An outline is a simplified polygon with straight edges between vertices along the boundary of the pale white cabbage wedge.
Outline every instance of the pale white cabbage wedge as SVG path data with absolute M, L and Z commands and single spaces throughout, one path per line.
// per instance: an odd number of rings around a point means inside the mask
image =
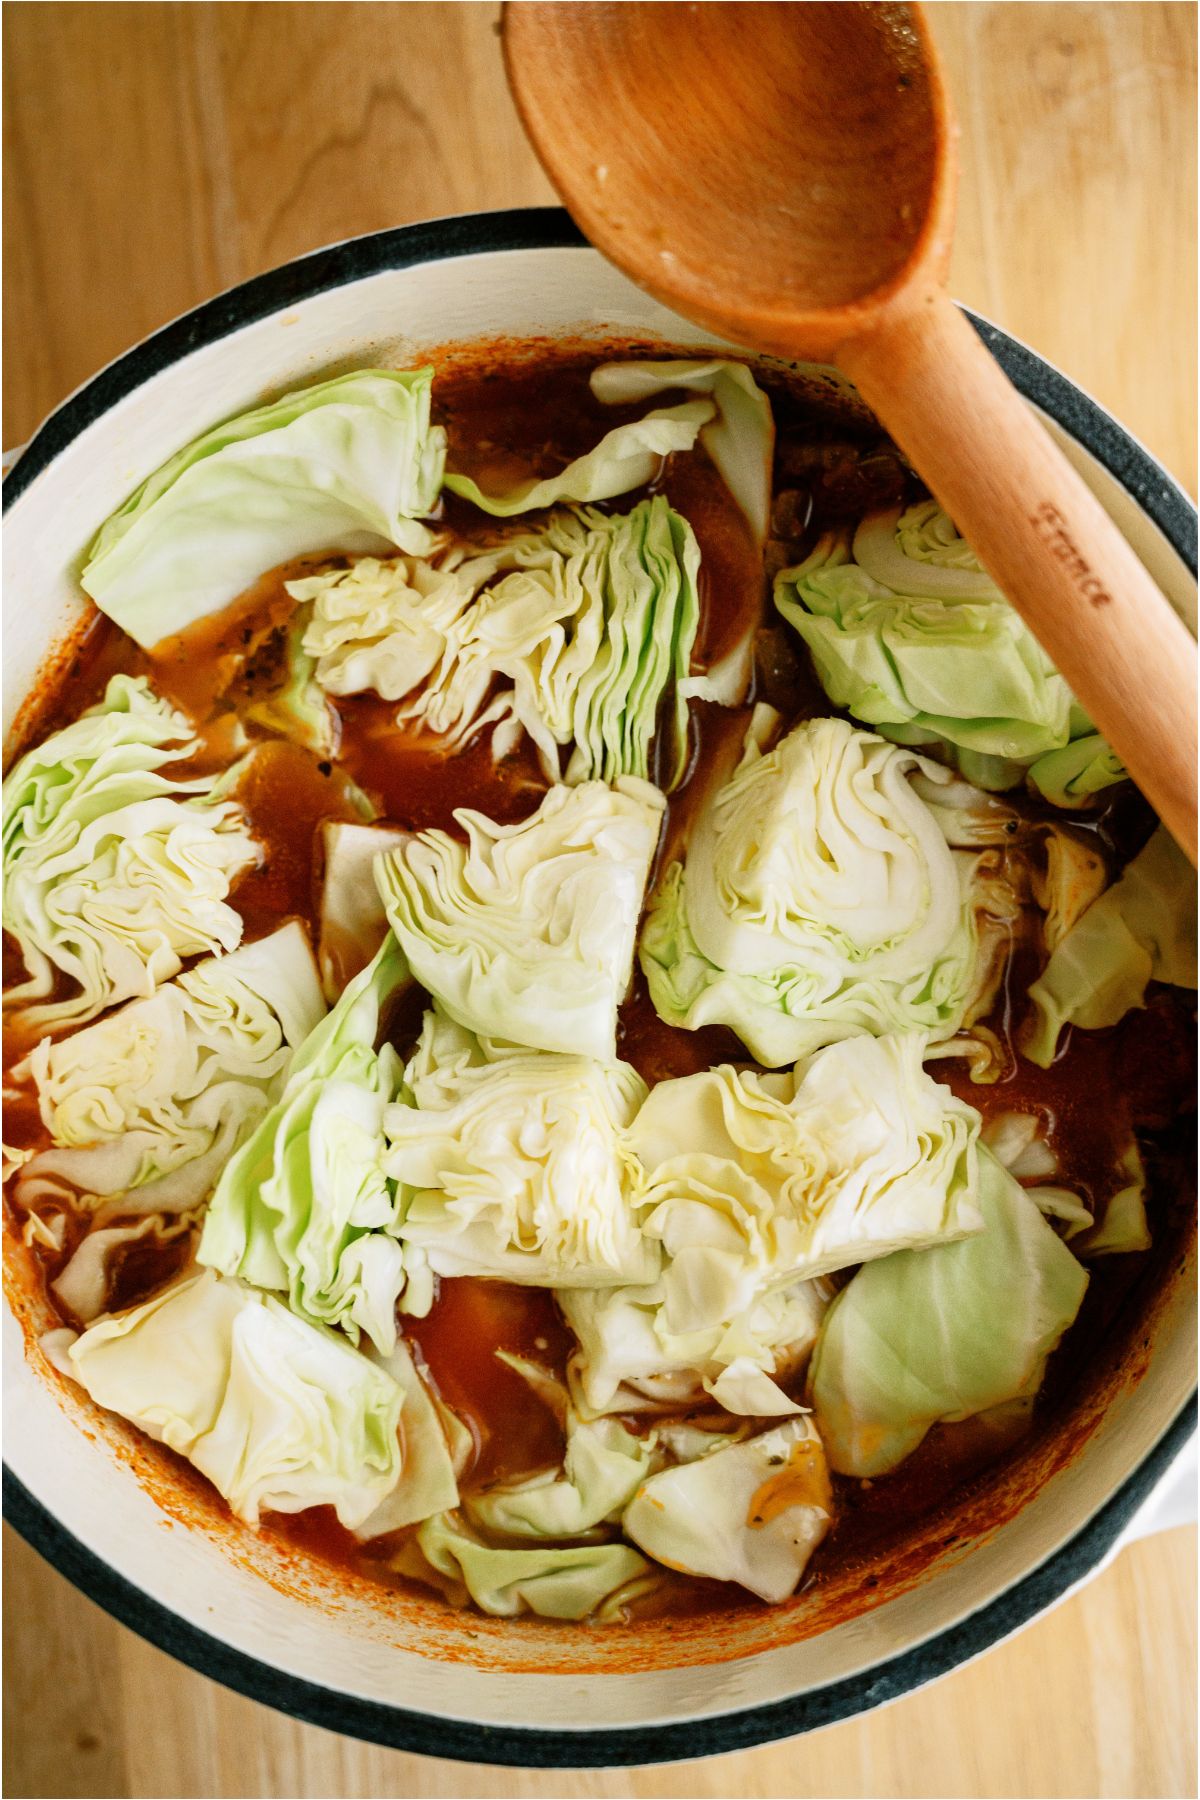
M 852 536 L 845 529 L 824 534 L 804 563 L 780 573 L 775 582 L 775 605 L 806 643 L 830 701 L 889 737 L 908 744 L 942 746 L 974 785 L 1001 790 L 1017 786 L 1027 774 L 1056 804 L 1078 806 L 1101 788 L 1123 778 L 1126 771 L 1099 738 L 1038 643 L 934 500 L 886 510 L 865 517 Z
M 1114 884 L 1092 901 L 1060 937 L 1041 976 L 1028 988 L 1033 1010 L 1020 1047 L 1029 1060 L 1044 1068 L 1053 1062 L 1064 1026 L 1098 1029 L 1116 1024 L 1129 1011 L 1142 1005 L 1151 979 L 1194 989 L 1197 984 L 1196 935 L 1196 878 L 1193 870 L 1164 827 L 1160 826 Z
M 982 1127 L 980 1142 L 1014 1177 L 1023 1182 L 1044 1180 L 1058 1173 L 1058 1159 L 1046 1136 L 1047 1121 L 1041 1113 L 1014 1110 L 991 1114 Z
M 655 1086 L 628 1135 L 646 1174 L 642 1230 L 664 1246 L 664 1325 L 675 1336 L 703 1330 L 739 1312 L 766 1288 L 786 1286 L 909 1248 L 921 1248 L 980 1230 L 982 1223 L 976 1196 L 979 1114 L 924 1072 L 924 1038 L 911 1034 L 842 1042 L 822 1049 L 788 1075 L 768 1076 L 724 1066 Z
M 676 1571 L 739 1584 L 768 1602 L 781 1602 L 793 1594 L 812 1554 L 827 1533 L 833 1517 L 830 1484 L 820 1437 L 809 1418 L 790 1419 L 759 1435 L 648 1478 L 625 1511 L 622 1529 L 651 1557 Z
M 614 1413 L 660 1413 L 705 1407 L 714 1400 L 732 1414 L 776 1418 L 796 1411 L 796 1405 L 779 1383 L 801 1377 L 829 1298 L 823 1282 L 801 1282 L 775 1291 L 757 1292 L 735 1255 L 690 1259 L 701 1288 L 686 1331 L 671 1331 L 666 1311 L 669 1296 L 680 1297 L 683 1281 L 672 1284 L 670 1271 L 651 1284 L 613 1289 L 560 1290 L 555 1297 L 580 1346 L 569 1367 L 574 1402 L 584 1417 Z M 697 1327 L 699 1316 L 711 1322 Z
M 339 1326 L 357 1343 L 362 1332 L 386 1355 L 396 1344 L 395 1307 L 407 1277 L 403 1248 L 397 1240 L 401 1202 L 380 1164 L 384 1110 L 400 1087 L 402 1068 L 396 1052 L 386 1043 L 377 1049 L 387 1005 L 409 985 L 409 970 L 403 954 L 389 936 L 371 963 L 352 982 L 297 1055 L 281 1097 L 223 1171 L 207 1214 L 197 1257 L 203 1263 L 267 1289 L 284 1291 L 294 1312 L 312 1322 Z
M 952 848 L 910 779 L 919 771 L 928 782 L 950 782 L 948 771 L 833 717 L 799 724 L 773 750 L 764 750 L 775 716 L 760 708 L 747 734 L 743 757 L 734 774 L 710 796 L 694 826 L 684 861 L 671 863 L 657 885 L 642 932 L 640 955 L 656 1010 L 667 1023 L 693 1030 L 713 1023 L 732 1026 L 756 1060 L 771 1068 L 794 1062 L 826 1044 L 864 1034 L 921 1030 L 938 1041 L 951 1037 L 985 993 L 976 920 L 976 856 Z
M 620 516 L 588 510 L 555 512 L 537 532 L 512 535 L 483 550 L 452 544 L 432 562 L 367 560 L 288 584 L 290 595 L 313 606 L 304 634 L 305 648 L 317 658 L 317 679 L 332 693 L 347 694 L 371 687 L 385 698 L 403 700 L 397 722 L 427 729 L 452 751 L 491 727 L 493 756 L 500 759 L 526 732 L 534 743 L 546 780 L 557 781 L 565 771 L 569 780 L 649 775 L 660 714 L 669 707 L 670 780 L 679 779 L 687 754 L 687 694 L 709 688 L 687 677 L 699 616 L 699 549 L 689 524 L 658 495 Z
M 204 1270 L 125 1313 L 99 1319 L 67 1351 L 74 1375 L 98 1404 L 122 1416 L 187 1459 L 215 1485 L 238 1518 L 255 1525 L 263 1511 L 294 1512 L 321 1505 L 333 1506 L 341 1523 L 352 1530 L 375 1512 L 401 1475 L 399 1428 L 403 1394 L 398 1382 L 332 1332 L 305 1322 L 267 1295 Z
M 476 1275 L 538 1286 L 605 1286 L 651 1279 L 658 1268 L 655 1250 L 643 1242 L 630 1192 L 638 1167 L 623 1137 L 647 1089 L 631 1066 L 480 1042 L 435 1013 L 427 1015 L 421 1042 L 405 1073 L 404 1102 L 388 1107 L 383 1120 L 388 1147 L 381 1166 L 402 1195 L 401 1240 L 439 1276 Z
M 387 917 L 374 875 L 375 858 L 404 844 L 410 834 L 398 828 L 327 820 L 322 826 L 323 868 L 319 914 L 318 960 L 324 992 L 331 1003 L 377 954 L 388 932 Z
M 387 1356 L 374 1357 L 404 1391 L 400 1422 L 402 1463 L 400 1479 L 378 1508 L 355 1528 L 355 1535 L 362 1543 L 415 1524 L 459 1505 L 459 1488 L 443 1415 L 417 1370 L 409 1347 L 401 1337 Z
M 979 1152 L 979 1199 L 985 1227 L 978 1235 L 921 1251 L 904 1251 L 862 1267 L 829 1308 L 810 1366 L 809 1391 L 831 1467 L 844 1474 L 870 1479 L 894 1469 L 916 1448 L 934 1423 L 957 1421 L 1034 1394 L 1040 1386 L 1047 1358 L 1077 1315 L 1089 1280 L 1083 1268 L 1015 1179 L 985 1150 Z
M 682 390 L 711 397 L 716 413 L 700 430 L 700 441 L 761 545 L 768 530 L 775 431 L 770 403 L 746 365 L 719 359 L 706 361 L 668 361 L 622 362 L 601 365 L 591 373 L 590 384 L 593 394 L 604 404 L 630 404 L 664 391 Z
M 17 940 L 29 978 L 5 990 L 4 1007 L 26 1008 L 22 1025 L 32 1031 L 83 1023 L 113 1004 L 150 993 L 191 957 L 236 948 L 242 934 L 242 920 L 226 899 L 237 877 L 258 861 L 259 850 L 236 803 L 215 799 L 212 775 L 173 781 L 167 771 L 200 747 L 187 720 L 157 696 L 143 677 L 115 675 L 100 703 L 19 759 L 3 783 L 4 928 Z M 50 1001 L 57 975 L 77 991 Z
M 43 1039 L 13 1074 L 35 1085 L 41 1119 L 55 1146 L 28 1159 L 19 1176 L 18 1197 L 22 1205 L 36 1208 L 40 1195 L 69 1191 L 72 1205 L 110 1213 L 179 1214 L 205 1200 L 228 1160 L 278 1097 L 294 1053 L 321 1019 L 325 1009 L 305 928 L 294 922 L 225 956 L 206 959 L 143 1000 L 136 1000 L 63 1040 Z
M 100 608 L 143 647 L 150 647 L 229 605 L 267 571 L 315 551 L 375 552 L 393 545 L 410 554 L 424 555 L 436 541 L 429 528 L 415 521 L 436 507 L 445 456 L 445 433 L 429 423 L 433 369 L 410 370 L 363 369 L 295 392 L 212 429 L 170 459 L 107 521 L 92 545 L 80 581 Z
M 454 1018 L 470 1030 L 538 1048 L 613 1062 L 616 1052 L 616 1015 L 630 978 L 642 898 L 666 803 L 659 789 L 627 776 L 610 788 L 598 782 L 552 788 L 532 816 L 516 825 L 498 825 L 480 813 L 462 809 L 453 815 L 466 836 L 465 845 L 442 831 L 424 830 L 376 864 L 376 876 L 393 932 L 409 958 L 415 976 Z
M 567 503 L 592 503 L 605 501 L 647 484 L 659 473 L 664 457 L 691 449 L 703 427 L 716 416 L 716 407 L 711 400 L 701 398 L 649 412 L 643 419 L 615 427 L 588 453 L 574 461 L 558 474 L 541 479 L 530 477 L 503 493 L 487 495 L 469 475 L 452 472 L 445 474 L 444 487 L 493 516 L 505 517 Z

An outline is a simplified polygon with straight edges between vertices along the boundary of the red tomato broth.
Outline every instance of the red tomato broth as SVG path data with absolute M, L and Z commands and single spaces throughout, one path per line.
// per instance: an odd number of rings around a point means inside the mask
M 1175 990 L 1152 989 L 1147 1007 L 1107 1033 L 1069 1032 L 1052 1069 L 1040 1071 L 1013 1053 L 1007 1077 L 992 1087 L 971 1084 L 964 1064 L 934 1063 L 931 1071 L 988 1117 L 1009 1109 L 1038 1111 L 1061 1161 L 1055 1180 L 1098 1202 L 1113 1190 L 1112 1163 L 1134 1127 L 1147 1157 L 1153 1249 L 1095 1262 L 1080 1319 L 1054 1357 L 1024 1438 L 1005 1444 L 965 1426 L 937 1427 L 896 1473 L 867 1484 L 834 1476 L 835 1521 L 801 1588 L 850 1594 L 850 1611 L 905 1566 L 906 1542 L 927 1559 L 930 1520 L 970 1519 L 967 1536 L 979 1535 L 1000 1464 L 1007 1475 L 1042 1458 L 1097 1386 L 1136 1356 L 1147 1299 L 1167 1280 L 1190 1228 L 1187 1109 L 1194 1091 L 1190 1002 Z M 263 849 L 260 866 L 242 878 L 231 897 L 252 939 L 297 916 L 314 926 L 320 823 L 360 816 L 347 796 L 346 777 L 365 792 L 390 824 L 459 830 L 453 812 L 467 805 L 507 823 L 536 808 L 546 783 L 529 744 L 495 764 L 485 738 L 448 758 L 420 731 L 396 727 L 396 704 L 366 694 L 337 701 L 340 743 L 329 759 L 245 725 L 259 749 L 237 791 Z M 573 1342 L 548 1293 L 464 1277 L 441 1282 L 428 1318 L 400 1322 L 434 1388 L 469 1424 L 477 1445 L 465 1489 L 549 1468 L 560 1460 L 562 1436 L 546 1406 L 494 1353 L 504 1348 L 562 1372 Z M 112 672 L 143 674 L 195 720 L 203 744 L 190 769 L 217 765 L 230 726 L 280 678 L 279 633 L 291 610 L 283 582 L 330 560 L 314 556 L 270 573 L 227 612 L 147 654 L 98 615 L 80 636 L 65 670 L 29 710 L 28 743 L 57 729 L 99 698 Z M 517 346 L 502 366 L 452 360 L 435 385 L 435 411 L 450 433 L 450 466 L 468 469 L 486 487 L 565 466 L 616 424 L 646 409 L 600 407 L 586 386 L 596 349 L 524 357 Z M 783 550 L 794 561 L 823 527 L 914 490 L 877 428 L 852 416 L 831 422 L 780 375 L 766 375 L 779 423 L 775 488 L 799 491 Z M 714 662 L 765 609 L 765 589 L 747 529 L 704 453 L 668 460 L 655 485 L 693 524 L 703 555 L 696 667 Z M 638 972 L 620 1015 L 619 1051 L 651 1082 L 748 1056 L 729 1030 L 682 1033 L 658 1020 Z M 689 781 L 670 798 L 660 863 L 683 839 L 713 759 L 726 760 L 749 715 L 694 703 Z M 785 704 L 786 724 L 831 712 L 802 649 L 773 625 L 748 696 Z M 325 1509 L 265 1519 L 263 1530 L 307 1555 L 404 1589 Z M 729 1586 L 667 1574 L 650 1610 L 680 1618 L 761 1606 Z M 187 1244 L 129 1249 L 118 1264 L 115 1303 L 130 1305 L 176 1274 Z M 1145 804 L 1127 789 L 1081 824 L 1097 831 L 1118 867 L 1144 840 L 1150 825 Z M 1029 969 L 1017 958 L 990 1024 L 1011 1044 L 1021 1027 Z M 47 1140 L 29 1098 L 9 1102 L 7 1141 L 40 1148 Z M 414 1041 L 424 996 L 415 990 L 388 1024 L 387 1035 L 403 1051 Z M 488 529 L 474 510 L 447 495 L 441 517 L 455 529 Z M 78 1239 L 73 1231 L 60 1255 L 35 1246 L 33 1256 L 48 1285 Z M 1022 797 L 1017 807 L 1029 818 L 1060 816 Z M 24 1047 L 6 1031 L 6 1070 Z M 22 973 L 6 942 L 6 982 Z M 147 1454 L 177 1468 L 178 1459 L 148 1443 Z M 611 505 L 624 512 L 637 496 L 622 495 Z M 660 347 L 630 346 L 632 354 L 661 354 Z

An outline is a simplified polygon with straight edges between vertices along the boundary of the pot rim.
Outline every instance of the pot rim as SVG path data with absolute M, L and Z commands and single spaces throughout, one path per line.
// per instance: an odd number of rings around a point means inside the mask
M 850 1677 L 762 1706 L 652 1727 L 547 1730 L 474 1724 L 386 1705 L 281 1672 L 191 1624 L 119 1574 L 59 1521 L 5 1465 L 3 1483 L 3 1516 L 37 1552 L 94 1602 L 158 1648 L 232 1689 L 297 1719 L 382 1745 L 445 1759 L 544 1768 L 645 1765 L 736 1751 L 832 1724 L 906 1694 L 982 1653 L 1050 1607 L 1101 1563 L 1196 1427 L 1195 1393 L 1135 1470 L 1066 1544 L 994 1599 L 922 1644 Z M 184 357 L 276 312 L 360 279 L 421 264 L 472 255 L 591 247 L 563 208 L 540 207 L 458 215 L 342 240 L 233 287 L 159 329 L 82 385 L 42 422 L 3 484 L 4 512 L 72 441 L 136 388 Z M 1164 467 L 1087 394 L 1021 342 L 965 308 L 966 316 L 1019 391 L 1056 421 L 1109 472 L 1154 523 L 1194 575 L 1197 567 L 1197 512 L 1189 497 Z

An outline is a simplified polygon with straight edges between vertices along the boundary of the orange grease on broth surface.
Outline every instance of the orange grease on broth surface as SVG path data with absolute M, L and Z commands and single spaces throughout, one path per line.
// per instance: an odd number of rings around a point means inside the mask
M 811 1438 L 793 1444 L 781 1468 L 761 1483 L 751 1498 L 746 1523 L 752 1528 L 763 1528 L 794 1506 L 815 1507 L 830 1511 L 833 1503 L 830 1479 L 821 1447 Z
M 423 1588 L 381 1575 L 329 1508 L 267 1518 L 257 1534 L 240 1526 L 190 1465 L 101 1414 L 97 1425 L 169 1514 L 220 1539 L 223 1549 L 285 1590 L 336 1608 L 339 1583 L 390 1611 L 389 1589 L 403 1591 L 405 1632 L 416 1621 L 432 1655 L 516 1668 L 634 1668 L 716 1661 L 813 1634 L 913 1586 L 935 1562 L 989 1536 L 1082 1447 L 1112 1394 L 1139 1375 L 1149 1350 L 1147 1316 L 1183 1271 L 1193 1225 L 1181 1113 L 1189 1097 L 1187 1008 L 1163 989 L 1112 1033 L 1075 1033 L 1055 1068 L 1043 1072 L 1015 1059 L 1009 1079 L 988 1090 L 971 1086 L 964 1065 L 936 1064 L 938 1074 L 987 1115 L 1016 1105 L 1049 1117 L 1065 1181 L 1103 1198 L 1112 1148 L 1128 1121 L 1147 1127 L 1153 1249 L 1095 1264 L 1081 1319 L 1054 1358 L 1027 1437 L 1014 1447 L 973 1438 L 969 1427 L 938 1427 L 895 1474 L 867 1485 L 833 1476 L 834 1526 L 793 1603 L 771 1610 L 727 1585 L 669 1577 L 656 1613 L 599 1634 L 528 1619 L 520 1629 L 471 1613 L 465 1639 L 445 1605 Z M 435 409 L 450 433 L 450 466 L 469 470 L 485 488 L 564 466 L 614 425 L 645 410 L 599 407 L 586 386 L 591 366 L 619 354 L 663 355 L 661 345 L 554 346 L 506 344 L 440 354 Z M 561 1371 L 572 1342 L 547 1293 L 463 1278 L 443 1284 L 428 1319 L 403 1323 L 436 1388 L 469 1422 L 478 1445 L 466 1488 L 555 1464 L 562 1439 L 547 1409 L 492 1352 L 506 1348 Z M 229 707 L 260 697 L 265 645 L 291 610 L 282 582 L 330 559 L 317 556 L 269 573 L 228 612 L 147 655 L 101 617 L 83 627 L 21 715 L 23 742 L 49 734 L 99 698 L 112 672 L 149 673 L 160 690 L 192 715 L 208 741 L 193 767 L 216 755 Z M 395 704 L 360 695 L 337 702 L 342 734 L 336 761 L 394 824 L 455 829 L 453 809 L 470 805 L 507 823 L 537 806 L 545 781 L 528 746 L 495 766 L 485 740 L 448 759 L 418 733 L 396 730 Z M 357 817 L 319 757 L 250 729 L 267 744 L 240 794 L 264 843 L 264 863 L 234 890 L 250 937 L 315 910 L 313 837 L 323 817 Z M 763 585 L 745 525 L 703 455 L 669 460 L 655 485 L 691 520 L 703 552 L 697 666 L 717 660 L 764 604 Z M 621 1010 L 620 1051 L 650 1082 L 746 1056 L 731 1032 L 679 1033 L 657 1019 L 639 973 Z M 813 493 L 830 518 L 839 517 L 837 449 L 825 455 L 824 440 L 878 440 L 878 428 L 843 418 L 826 424 L 779 374 L 765 376 L 781 426 L 777 486 L 794 485 L 812 439 L 824 470 Z M 34 1256 L 16 1240 L 6 1206 L 6 1285 L 28 1337 L 46 1326 L 48 1279 L 63 1259 Z M 691 773 L 727 748 L 747 717 L 694 706 Z M 793 665 L 789 723 L 826 710 L 804 661 Z M 664 847 L 679 843 L 704 782 L 690 783 L 671 799 Z M 173 1270 L 140 1253 L 122 1270 L 121 1287 L 149 1291 Z M 448 496 L 445 522 L 479 528 L 479 516 Z M 412 1041 L 417 1003 L 388 1034 Z M 17 1142 L 45 1139 L 21 1109 Z M 806 543 L 821 523 L 806 515 Z M 1134 835 L 1146 829 L 1135 805 Z

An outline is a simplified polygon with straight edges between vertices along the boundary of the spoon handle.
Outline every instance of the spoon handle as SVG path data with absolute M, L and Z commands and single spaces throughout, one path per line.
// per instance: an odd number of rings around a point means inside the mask
M 965 317 L 939 288 L 873 322 L 870 335 L 842 344 L 836 359 L 957 524 L 1192 862 L 1196 864 L 1197 752 L 1196 645 L 1187 629 L 1108 516 L 996 364 Z

